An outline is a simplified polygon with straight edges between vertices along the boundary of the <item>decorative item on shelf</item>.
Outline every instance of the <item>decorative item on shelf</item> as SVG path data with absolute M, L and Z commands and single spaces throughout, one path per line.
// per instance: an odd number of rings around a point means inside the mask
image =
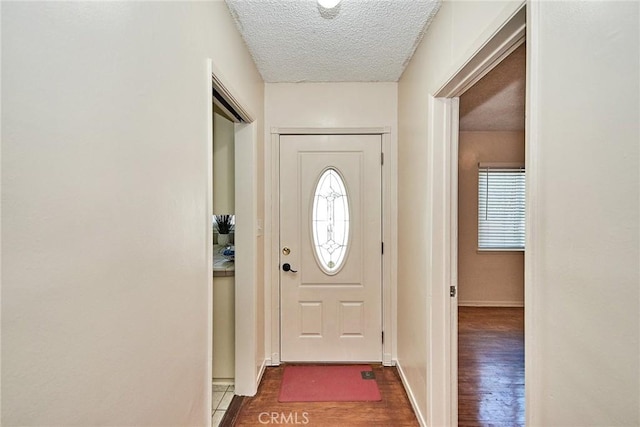
M 229 261 L 234 261 L 235 259 L 235 247 L 232 245 L 226 246 L 222 253 Z
M 217 243 L 220 245 L 225 245 L 229 244 L 230 240 L 229 235 L 233 228 L 233 223 L 234 215 L 214 215 L 218 232 L 218 238 Z

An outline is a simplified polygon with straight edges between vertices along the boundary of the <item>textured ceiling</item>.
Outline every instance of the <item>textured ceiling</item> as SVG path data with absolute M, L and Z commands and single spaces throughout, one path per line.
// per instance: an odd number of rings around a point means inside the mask
M 460 131 L 517 131 L 524 130 L 525 122 L 525 86 L 526 64 L 526 47 L 523 45 L 518 48 L 460 97 Z
M 398 81 L 428 25 L 440 6 L 441 0 L 343 0 L 336 8 L 329 10 L 321 8 L 315 0 L 225 0 L 265 82 L 293 82 Z

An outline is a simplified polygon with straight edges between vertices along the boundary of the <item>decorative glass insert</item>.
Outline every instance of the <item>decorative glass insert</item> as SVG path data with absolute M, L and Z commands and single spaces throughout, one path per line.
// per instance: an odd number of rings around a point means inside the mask
M 331 167 L 325 170 L 321 175 L 315 189 L 312 213 L 312 227 L 313 241 L 316 257 L 321 268 L 328 274 L 336 274 L 344 262 L 348 247 L 349 239 L 349 217 L 350 217 L 348 196 L 344 182 L 341 175 L 336 169 Z

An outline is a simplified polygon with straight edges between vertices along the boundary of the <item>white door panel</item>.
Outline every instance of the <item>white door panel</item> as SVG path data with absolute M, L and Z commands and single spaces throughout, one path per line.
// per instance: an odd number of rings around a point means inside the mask
M 292 271 L 280 271 L 281 287 L 281 352 L 283 361 L 380 361 L 382 356 L 381 329 L 381 169 L 380 161 L 381 135 L 292 135 L 280 137 L 280 220 L 281 266 L 288 262 Z M 328 169 L 332 170 L 328 196 L 320 195 L 317 199 L 318 224 L 316 236 L 324 251 L 318 254 L 314 240 L 313 216 L 315 190 L 321 177 Z M 341 177 L 347 196 L 340 194 L 338 182 Z M 348 205 L 348 221 L 344 218 L 346 210 L 337 209 L 345 204 L 345 197 Z M 348 228 L 348 238 L 343 240 L 341 231 Z M 339 267 L 341 249 L 346 253 Z

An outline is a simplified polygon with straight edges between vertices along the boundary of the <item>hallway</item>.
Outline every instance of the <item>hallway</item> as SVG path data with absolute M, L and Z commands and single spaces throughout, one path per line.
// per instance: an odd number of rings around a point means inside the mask
M 403 387 L 396 368 L 372 365 L 383 400 L 375 402 L 309 402 L 279 403 L 278 397 L 284 366 L 267 368 L 264 375 L 256 396 L 241 398 L 236 396 L 227 414 L 229 415 L 238 400 L 242 400 L 236 419 L 226 418 L 220 425 L 251 426 L 260 426 L 271 422 L 270 417 L 275 414 L 279 424 L 304 424 L 310 426 L 385 426 L 394 427 L 419 425 Z

